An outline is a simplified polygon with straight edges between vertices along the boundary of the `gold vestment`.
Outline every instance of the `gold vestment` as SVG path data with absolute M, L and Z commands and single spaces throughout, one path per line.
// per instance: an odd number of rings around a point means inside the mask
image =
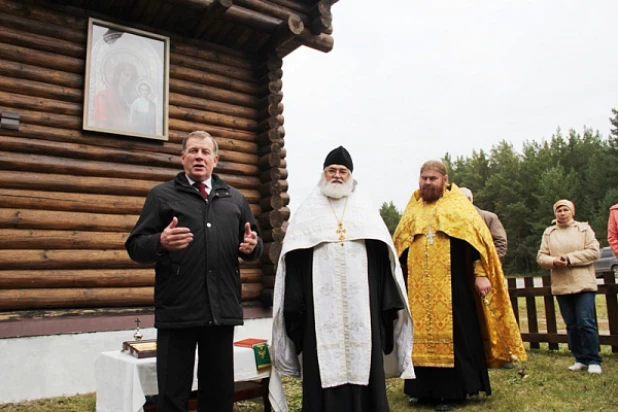
M 454 183 L 445 190 L 443 197 L 433 204 L 424 204 L 418 189 L 413 195 L 408 204 L 394 235 L 394 244 L 400 258 L 407 249 L 407 277 L 408 293 L 414 326 L 414 347 L 413 360 L 414 366 L 437 367 L 454 367 L 453 324 L 453 312 L 451 288 L 450 237 L 462 239 L 479 252 L 479 257 L 472 274 L 472 265 L 468 265 L 470 280 L 474 283 L 474 276 L 487 276 L 491 284 L 491 291 L 487 296 L 485 305 L 471 283 L 474 294 L 487 363 L 489 367 L 498 367 L 511 361 L 511 354 L 523 362 L 527 358 L 517 323 L 512 309 L 502 268 L 488 228 L 472 204 L 459 190 Z

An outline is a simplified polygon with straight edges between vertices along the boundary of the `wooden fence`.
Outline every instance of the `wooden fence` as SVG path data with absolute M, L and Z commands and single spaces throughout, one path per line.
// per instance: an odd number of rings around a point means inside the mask
M 559 343 L 569 343 L 565 328 L 558 329 L 558 320 L 563 323 L 556 302 L 551 292 L 550 275 L 539 277 L 530 276 L 513 278 L 508 278 L 508 284 L 511 302 L 516 318 L 520 328 L 523 341 L 530 343 L 530 348 L 535 349 L 540 348 L 540 343 L 548 343 L 550 349 L 558 349 Z M 618 285 L 612 272 L 606 272 L 600 278 L 597 299 L 597 312 L 600 304 L 606 304 L 607 316 L 597 317 L 597 324 L 603 325 L 599 330 L 600 345 L 610 345 L 613 353 L 618 353 Z M 527 327 L 521 327 L 527 322 Z M 539 302 L 541 297 L 543 304 Z

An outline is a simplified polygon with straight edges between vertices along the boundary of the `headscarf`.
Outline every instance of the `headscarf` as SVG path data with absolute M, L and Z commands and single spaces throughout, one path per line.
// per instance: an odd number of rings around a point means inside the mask
M 575 214 L 575 207 L 574 203 L 568 200 L 564 199 L 558 201 L 553 205 L 553 209 L 554 213 L 555 214 L 558 207 L 563 206 L 567 207 L 572 213 L 574 218 Z

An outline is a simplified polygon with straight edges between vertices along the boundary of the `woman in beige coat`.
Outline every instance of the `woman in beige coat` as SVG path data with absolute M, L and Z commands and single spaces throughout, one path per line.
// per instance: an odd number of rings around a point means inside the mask
M 555 224 L 547 228 L 543 235 L 540 249 L 537 255 L 537 261 L 541 267 L 551 270 L 551 280 L 552 294 L 556 296 L 562 316 L 567 327 L 569 347 L 575 359 L 575 363 L 568 368 L 572 371 L 579 371 L 588 368 L 588 373 L 601 374 L 601 358 L 599 354 L 599 341 L 595 315 L 595 298 L 597 287 L 594 265 L 599 256 L 599 244 L 592 229 L 587 223 L 574 221 L 575 205 L 570 200 L 560 200 L 554 204 Z

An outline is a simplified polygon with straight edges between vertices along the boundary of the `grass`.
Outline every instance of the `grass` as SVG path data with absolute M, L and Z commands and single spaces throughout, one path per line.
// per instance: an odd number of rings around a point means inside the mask
M 570 372 L 567 368 L 574 360 L 566 349 L 559 351 L 541 350 L 529 351 L 529 359 L 526 363 L 527 374 L 526 378 L 520 378 L 514 370 L 497 369 L 489 371 L 493 394 L 488 397 L 482 395 L 477 399 L 469 401 L 463 410 L 470 411 L 618 411 L 618 358 L 615 354 L 603 353 L 604 361 L 603 365 L 604 373 L 600 375 L 590 375 L 586 372 Z M 401 393 L 403 384 L 399 380 L 391 381 L 389 396 L 392 412 L 411 411 L 406 403 L 408 398 Z M 429 407 L 421 410 L 432 411 Z
M 481 396 L 468 402 L 463 410 L 471 412 L 480 411 L 559 411 L 563 412 L 588 411 L 618 411 L 618 354 L 612 354 L 609 347 L 603 347 L 603 375 L 590 375 L 586 372 L 571 372 L 566 369 L 574 361 L 569 352 L 561 345 L 560 351 L 550 351 L 542 345 L 542 349 L 529 352 L 529 359 L 526 363 L 527 377 L 520 378 L 514 370 L 497 369 L 489 371 L 493 393 L 490 397 Z M 70 397 L 65 397 L 14 404 L 0 405 L 1 412 L 90 412 L 95 411 L 95 394 L 87 394 Z M 409 412 L 407 397 L 402 393 L 403 383 L 400 379 L 388 379 L 387 389 L 391 412 Z M 283 383 L 291 412 L 301 411 L 302 392 L 299 380 L 284 378 Z M 263 412 L 263 406 L 257 402 L 247 401 L 235 404 L 235 412 Z M 428 407 L 416 409 L 428 411 L 433 410 Z
M 0 411 L 5 412 L 53 412 L 57 411 L 68 412 L 74 412 L 95 411 L 95 393 L 89 393 L 91 394 L 80 395 L 69 397 L 61 397 L 14 404 L 0 404 Z
M 529 359 L 526 363 L 527 376 L 523 379 L 513 370 L 496 369 L 490 371 L 490 376 L 493 394 L 489 397 L 481 396 L 468 402 L 463 410 L 472 412 L 479 411 L 562 411 L 566 412 L 587 411 L 618 411 L 618 354 L 612 354 L 609 346 L 604 346 L 602 351 L 603 361 L 603 375 L 592 376 L 585 372 L 571 372 L 566 369 L 574 360 L 564 344 L 560 345 L 560 351 L 549 351 L 546 344 L 541 344 L 541 350 L 528 350 Z M 0 404 L 0 412 L 94 412 L 96 403 L 95 393 L 89 394 L 40 400 L 15 404 Z M 389 379 L 386 383 L 387 391 L 391 412 L 412 411 L 407 404 L 408 398 L 403 393 L 403 381 L 399 379 Z M 297 412 L 302 410 L 302 389 L 300 380 L 283 378 L 283 383 L 290 411 Z M 603 295 L 598 295 L 596 302 L 600 335 L 609 333 L 607 319 L 607 306 Z M 235 403 L 235 412 L 263 412 L 263 406 L 256 400 Z M 545 330 L 545 307 L 543 297 L 535 297 L 536 311 L 538 318 L 539 330 Z M 528 332 L 525 298 L 519 298 L 518 303 L 521 331 Z M 560 333 L 565 333 L 565 327 L 555 301 L 557 326 Z M 429 411 L 434 409 L 427 407 L 414 410 Z

